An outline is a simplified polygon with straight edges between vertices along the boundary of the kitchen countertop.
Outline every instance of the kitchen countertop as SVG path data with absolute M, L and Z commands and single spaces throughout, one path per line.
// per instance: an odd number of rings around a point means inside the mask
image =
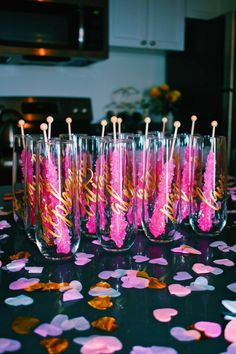
M 65 331 L 61 334 L 53 337 L 68 339 L 69 347 L 64 352 L 68 354 L 83 353 L 99 353 L 95 351 L 86 352 L 81 345 L 74 343 L 74 338 L 92 336 L 113 336 L 119 339 L 123 347 L 119 352 L 123 354 L 131 353 L 133 346 L 141 346 L 145 347 L 160 346 L 173 348 L 178 354 L 223 353 L 230 344 L 224 337 L 224 329 L 229 321 L 224 319 L 224 315 L 229 312 L 222 304 L 222 300 L 236 300 L 236 294 L 226 286 L 235 282 L 235 265 L 229 266 L 215 264 L 213 260 L 228 259 L 234 262 L 236 258 L 234 249 L 227 252 L 211 246 L 213 241 L 223 241 L 232 247 L 236 243 L 234 219 L 234 214 L 230 215 L 227 227 L 219 237 L 203 238 L 195 235 L 187 225 L 179 229 L 180 238 L 172 243 L 162 245 L 154 244 L 147 240 L 142 232 L 138 234 L 135 243 L 129 252 L 113 254 L 103 251 L 99 245 L 93 243 L 91 239 L 83 239 L 78 251 L 93 255 L 90 262 L 84 265 L 76 265 L 74 260 L 59 262 L 49 262 L 42 257 L 36 247 L 26 236 L 21 228 L 12 220 L 12 214 L 0 217 L 0 222 L 6 220 L 12 226 L 0 230 L 0 245 L 2 265 L 0 269 L 0 338 L 8 338 L 18 340 L 21 344 L 21 348 L 15 353 L 24 354 L 38 354 L 48 352 L 40 343 L 44 338 L 32 330 L 27 334 L 18 334 L 12 328 L 13 321 L 20 316 L 37 318 L 39 323 L 49 323 L 58 314 L 66 314 L 70 319 L 82 316 L 90 323 L 104 316 L 116 318 L 117 327 L 112 333 L 91 327 L 84 331 L 73 329 Z M 82 283 L 81 293 L 83 298 L 71 301 L 63 301 L 63 293 L 57 290 L 45 291 L 40 290 L 29 292 L 22 290 L 10 290 L 9 285 L 21 277 L 30 278 L 39 278 L 41 282 L 69 282 L 76 279 Z M 123 280 L 119 278 L 100 279 L 99 273 L 103 271 L 110 271 L 116 269 L 135 270 L 147 272 L 149 277 L 154 277 L 166 284 L 166 288 L 126 288 L 122 286 Z M 222 334 L 216 338 L 210 338 L 203 335 L 200 339 L 187 342 L 178 340 L 170 333 L 173 327 L 181 327 L 186 330 L 192 328 L 197 321 L 209 321 L 217 323 L 221 326 Z M 91 307 L 87 302 L 93 298 L 88 292 L 99 281 L 108 282 L 114 290 L 118 291 L 121 295 L 111 298 L 113 306 L 105 310 L 101 310 Z M 24 268 L 16 273 L 2 268 L 11 262 L 9 257 L 21 251 L 27 251 L 31 254 L 27 266 L 43 266 L 42 274 L 29 274 Z M 215 290 L 193 291 L 188 295 L 181 297 L 171 294 L 168 288 L 169 284 L 180 284 L 188 287 L 198 276 L 204 276 L 209 285 L 213 286 Z M 174 308 L 179 313 L 168 322 L 164 323 L 154 318 L 153 311 L 159 308 Z M 11 306 L 4 302 L 7 298 L 14 297 L 20 295 L 26 295 L 33 299 L 33 303 L 27 306 Z M 212 273 L 196 274 L 192 268 L 195 263 L 200 263 L 214 267 L 221 268 L 223 272 L 217 275 Z M 187 244 L 202 253 L 200 254 L 186 254 L 173 252 L 172 248 Z M 182 271 L 187 272 L 193 277 L 189 280 L 173 280 L 174 275 Z M 150 263 L 150 260 L 157 258 L 167 260 L 169 265 Z M 138 354 L 153 353 L 173 353 L 166 351 L 146 351 L 142 349 Z M 10 202 L 4 202 L 5 211 L 11 208 Z M 3 233 L 10 236 L 1 240 Z M 134 259 L 136 255 L 148 257 L 143 259 L 139 257 Z M 50 353 L 60 353 L 57 348 Z M 141 279 L 147 275 L 139 273 Z M 0 193 L 6 191 L 2 187 Z M 2 198 L 0 202 L 3 205 Z M 103 351 L 108 353 L 112 351 Z

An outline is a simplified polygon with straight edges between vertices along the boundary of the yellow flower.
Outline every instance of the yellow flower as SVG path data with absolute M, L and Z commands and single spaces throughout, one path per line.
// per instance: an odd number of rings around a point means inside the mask
M 167 84 L 163 84 L 159 86 L 159 89 L 163 91 L 169 91 L 170 89 L 169 85 Z
M 174 90 L 169 92 L 168 92 L 166 96 L 167 100 L 171 103 L 173 103 L 177 101 L 181 96 L 181 95 L 180 91 L 176 90 Z

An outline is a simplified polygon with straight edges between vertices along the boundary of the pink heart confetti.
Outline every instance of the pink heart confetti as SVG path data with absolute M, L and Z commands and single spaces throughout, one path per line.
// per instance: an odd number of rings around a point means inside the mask
M 231 291 L 236 293 L 236 283 L 232 283 L 228 285 L 227 284 L 227 288 Z
M 175 276 L 173 278 L 174 280 L 179 281 L 189 280 L 193 278 L 188 272 L 184 271 L 179 271 L 181 272 L 177 272 Z
M 35 328 L 34 331 L 35 333 L 43 337 L 52 336 L 58 336 L 62 334 L 63 333 L 62 329 L 54 325 L 46 323 L 44 323 Z
M 214 269 L 213 267 L 206 265 L 205 265 L 201 263 L 195 263 L 192 268 L 195 273 L 200 274 L 204 274 L 211 273 Z
M 6 220 L 2 220 L 1 222 L 0 220 L 0 230 L 7 228 L 10 228 L 11 226 Z
M 68 319 L 64 321 L 61 323 L 61 327 L 63 330 L 64 331 L 75 329 L 80 331 L 84 331 L 89 329 L 90 328 L 90 324 L 88 320 L 84 317 L 82 316 L 80 317 L 75 318 L 71 319 Z
M 190 246 L 186 245 L 181 245 L 181 246 L 171 249 L 172 252 L 178 253 L 189 254 L 194 254 L 199 255 L 202 253 L 199 250 L 195 249 Z
M 100 240 L 93 240 L 92 243 L 96 245 L 100 246 L 101 244 Z
M 27 306 L 32 304 L 33 303 L 33 299 L 30 297 L 23 295 L 18 295 L 20 296 L 12 297 L 8 298 L 3 301 L 8 305 L 13 306 Z
M 80 257 L 76 258 L 76 259 L 74 263 L 77 265 L 81 266 L 85 265 L 90 262 L 92 261 L 92 259 L 84 257 Z
M 228 322 L 226 326 L 224 331 L 224 335 L 225 339 L 229 342 L 236 343 L 236 320 L 230 320 L 232 321 Z
M 80 257 L 91 258 L 92 258 L 96 255 L 92 254 L 83 252 L 78 252 L 75 254 L 76 258 Z
M 139 255 L 135 255 L 134 257 L 133 255 L 133 259 L 134 259 L 136 263 L 140 263 L 148 261 L 150 258 L 146 256 Z
M 131 351 L 130 354 L 178 354 L 176 350 L 172 348 L 168 347 L 156 346 L 147 347 L 139 346 L 134 346 Z
M 19 341 L 7 338 L 0 338 L 0 354 L 1 354 L 8 351 L 8 352 L 12 352 L 17 351 L 21 348 L 21 343 Z
M 9 287 L 10 290 L 21 290 L 31 286 L 38 283 L 41 280 L 37 278 L 30 278 L 30 279 L 22 277 L 15 281 L 10 284 Z
M 229 267 L 230 267 L 235 265 L 235 263 L 229 259 L 225 258 L 227 259 L 220 259 L 212 261 L 216 264 L 221 265 L 223 265 Z
M 236 314 L 236 301 L 228 300 L 222 300 L 222 302 L 223 306 L 227 308 L 228 310 L 234 314 Z
M 173 327 L 170 332 L 173 337 L 180 341 L 190 341 L 199 340 L 201 336 L 201 335 L 198 331 L 194 330 L 185 330 L 184 328 L 180 327 Z
M 71 301 L 83 299 L 83 295 L 76 289 L 72 289 L 65 291 L 63 294 L 63 300 L 64 302 L 69 301 Z
M 25 270 L 28 271 L 29 274 L 41 274 L 43 270 L 43 267 L 35 266 L 31 266 L 29 267 L 25 267 Z
M 127 288 L 132 288 L 143 289 L 148 287 L 149 283 L 149 279 L 133 276 L 128 276 L 128 275 L 121 278 L 122 283 L 122 287 Z
M 116 297 L 120 296 L 120 292 L 112 288 L 105 288 L 97 286 L 89 290 L 88 294 L 91 296 L 105 296 Z
M 172 284 L 168 286 L 168 289 L 171 295 L 174 295 L 178 297 L 183 297 L 189 295 L 191 293 L 191 289 L 190 289 L 187 287 L 183 286 L 180 284 Z
M 193 283 L 192 281 L 189 287 L 192 291 L 204 291 L 208 290 L 211 291 L 215 290 L 215 287 L 208 284 L 208 279 L 202 276 L 198 277 L 197 277 Z
M 156 258 L 149 260 L 149 263 L 152 264 L 167 265 L 168 265 L 168 262 L 165 258 L 161 257 L 160 258 Z
M 199 331 L 204 332 L 204 334 L 208 337 L 212 338 L 216 338 L 220 336 L 222 331 L 221 328 L 221 327 L 218 323 L 206 321 L 199 321 L 194 324 L 194 328 Z
M 74 339 L 73 341 L 78 344 L 82 344 L 83 345 L 79 352 L 82 354 L 100 354 L 102 353 L 111 354 L 121 350 L 123 346 L 119 339 L 113 336 L 90 336 L 90 337 L 83 338 L 85 337 L 80 338 L 80 337 Z
M 153 311 L 153 315 L 155 319 L 161 322 L 169 322 L 172 318 L 172 317 L 177 315 L 178 313 L 179 312 L 175 309 L 171 308 L 159 308 L 161 309 L 156 309 Z

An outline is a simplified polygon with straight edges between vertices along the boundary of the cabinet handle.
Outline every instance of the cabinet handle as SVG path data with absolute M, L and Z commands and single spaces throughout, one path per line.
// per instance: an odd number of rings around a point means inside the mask
M 153 46 L 155 46 L 156 45 L 156 41 L 150 41 L 150 45 Z
M 142 40 L 140 43 L 142 44 L 140 45 L 144 45 L 143 46 L 147 44 L 147 41 L 146 40 Z

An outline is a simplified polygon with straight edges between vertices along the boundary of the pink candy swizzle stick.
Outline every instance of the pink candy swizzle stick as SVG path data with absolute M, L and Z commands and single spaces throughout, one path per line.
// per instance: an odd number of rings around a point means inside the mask
M 44 233 L 45 242 L 49 243 L 53 242 L 56 247 L 56 252 L 59 253 L 68 254 L 70 251 L 70 244 L 71 242 L 70 237 L 69 230 L 67 226 L 67 211 L 63 208 L 63 204 L 61 194 L 61 187 L 59 179 L 58 180 L 59 175 L 56 167 L 50 155 L 47 136 L 46 132 L 47 128 L 47 123 L 42 123 L 39 128 L 43 131 L 47 154 L 42 164 L 42 187 L 41 193 L 43 194 L 40 200 L 41 201 L 40 205 L 42 222 Z
M 48 116 L 46 119 L 46 120 L 48 124 L 48 139 L 51 139 L 51 126 L 54 120 L 52 116 Z
M 65 120 L 68 126 L 68 134 L 70 141 L 71 139 L 71 128 L 72 118 L 71 117 L 67 117 L 66 120 Z
M 122 197 L 122 186 L 123 182 L 121 177 L 122 169 L 122 154 L 121 147 L 119 143 L 116 139 L 116 129 L 117 117 L 114 116 L 110 118 L 113 125 L 113 131 L 114 149 L 111 153 L 111 166 L 110 164 L 111 172 L 111 207 L 112 213 L 111 218 L 110 233 L 110 237 L 114 242 L 118 248 L 122 248 L 126 234 L 126 229 L 128 222 L 126 221 L 124 213 L 119 206 L 119 201 Z
M 169 195 L 171 192 L 171 187 L 174 175 L 175 165 L 173 159 L 174 148 L 178 129 L 181 125 L 180 121 L 175 121 L 174 124 L 175 130 L 173 139 L 169 158 L 164 165 L 161 173 L 159 185 L 159 191 L 154 207 L 153 215 L 150 219 L 149 227 L 150 231 L 155 238 L 157 238 L 165 233 L 166 223 L 166 217 L 173 217 L 167 209 L 169 201 Z
M 203 200 L 200 205 L 200 215 L 198 221 L 198 226 L 202 231 L 209 232 L 212 227 L 213 222 L 212 221 L 215 212 L 212 197 L 212 193 L 215 189 L 215 151 L 215 129 L 218 124 L 216 120 L 211 122 L 212 129 L 211 146 L 210 151 L 207 157 L 205 170 L 204 174 L 203 194 Z
M 88 220 L 86 226 L 88 230 L 88 232 L 92 234 L 96 234 L 96 201 L 91 200 L 89 208 L 90 208 L 90 215 L 88 216 Z M 92 192 L 95 196 L 97 192 L 97 180 L 99 173 L 99 165 L 101 164 L 100 168 L 104 168 L 105 164 L 104 159 L 104 155 L 99 155 L 96 160 L 95 173 L 94 172 Z M 99 216 L 100 214 L 100 227 L 103 228 L 105 224 L 104 211 L 104 192 L 103 195 L 101 190 L 99 190 L 98 193 L 98 207 L 100 211 Z M 107 121 L 103 119 L 100 123 L 102 127 L 101 138 L 104 138 L 105 134 L 105 128 L 107 125 Z M 100 172 L 103 174 L 104 171 Z
M 186 220 L 184 219 L 189 216 L 190 208 L 190 203 L 191 181 L 191 175 L 192 157 L 192 153 L 193 153 L 192 149 L 193 137 L 194 133 L 195 123 L 197 121 L 197 117 L 194 115 L 192 115 L 191 118 L 192 123 L 191 130 L 189 145 L 187 147 L 185 151 L 184 159 L 184 163 L 181 182 L 181 212 L 182 220 Z

